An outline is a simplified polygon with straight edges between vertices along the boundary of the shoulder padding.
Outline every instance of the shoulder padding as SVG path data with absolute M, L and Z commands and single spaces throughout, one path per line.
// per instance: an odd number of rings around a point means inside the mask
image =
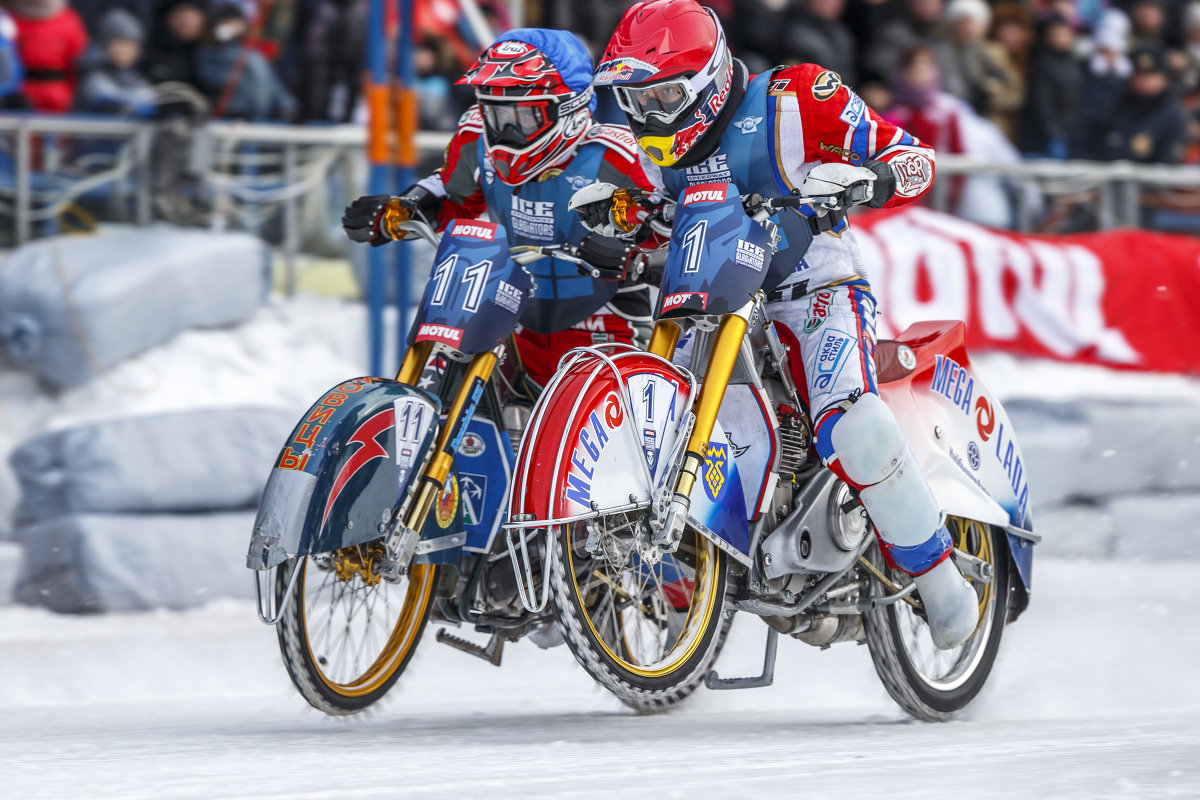
M 584 137 L 582 145 L 596 144 L 601 145 L 622 156 L 627 160 L 636 162 L 638 158 L 638 147 L 636 138 L 628 127 L 620 125 L 601 125 L 597 124 L 592 126 Z
M 484 125 L 482 115 L 477 104 L 468 108 L 460 118 L 457 124 L 457 131 L 462 132 L 467 131 L 482 132 Z

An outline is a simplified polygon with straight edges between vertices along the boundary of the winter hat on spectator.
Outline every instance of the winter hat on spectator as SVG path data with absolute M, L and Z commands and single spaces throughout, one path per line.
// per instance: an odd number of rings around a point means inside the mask
M 131 40 L 141 43 L 144 39 L 144 30 L 142 24 L 131 12 L 119 7 L 107 11 L 98 23 L 97 36 L 101 44 L 106 45 L 112 41 L 120 39 Z
M 1134 73 L 1165 73 L 1169 74 L 1170 70 L 1166 50 L 1160 46 L 1152 44 L 1148 44 L 1137 47 L 1129 56 L 1133 64 Z
M 1128 48 L 1128 39 L 1130 31 L 1130 22 L 1128 17 L 1122 12 L 1116 9 L 1109 9 L 1104 12 L 1095 30 L 1093 41 L 1096 48 L 1124 54 Z
M 952 24 L 961 19 L 972 19 L 980 29 L 986 30 L 991 21 L 991 8 L 985 0 L 952 0 L 946 8 L 945 17 L 947 22 Z
M 29 19 L 47 19 L 60 13 L 68 7 L 68 0 L 8 0 L 8 10 L 17 16 Z

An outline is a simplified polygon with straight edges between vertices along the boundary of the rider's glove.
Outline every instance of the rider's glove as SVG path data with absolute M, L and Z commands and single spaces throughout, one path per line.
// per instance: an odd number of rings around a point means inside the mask
M 844 209 L 863 203 L 870 203 L 874 198 L 874 185 L 878 177 L 873 169 L 838 163 L 822 163 L 813 168 L 808 174 L 801 188 L 801 194 L 811 196 L 833 196 L 837 198 L 837 209 Z M 818 216 L 824 215 L 829 209 L 819 206 L 814 206 Z M 890 167 L 883 165 L 890 173 Z
M 602 236 L 636 240 L 644 238 L 642 227 L 663 208 L 664 203 L 659 199 L 636 188 L 620 188 L 608 183 L 597 182 L 584 187 L 574 193 L 570 200 L 568 208 L 578 211 L 582 224 L 590 231 Z
M 347 206 L 341 223 L 348 237 L 355 242 L 369 242 L 374 248 L 392 241 L 405 239 L 411 232 L 398 229 L 399 223 L 414 219 L 428 223 L 436 217 L 441 200 L 419 185 L 413 185 L 402 196 L 374 195 L 360 197 Z
M 576 251 L 576 255 L 601 272 L 600 279 L 619 281 L 625 279 L 627 269 L 634 247 L 629 243 L 616 238 L 604 236 L 594 232 L 584 237 Z

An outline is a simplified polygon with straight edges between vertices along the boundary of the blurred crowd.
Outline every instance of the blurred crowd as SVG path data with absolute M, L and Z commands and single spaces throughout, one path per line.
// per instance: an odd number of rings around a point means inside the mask
M 709 5 L 722 17 L 734 52 L 755 72 L 780 64 L 812 61 L 837 71 L 872 106 L 943 152 L 1006 158 L 1029 156 L 1170 163 L 1200 161 L 1200 0 L 710 0 Z M 190 92 L 211 116 L 266 120 L 345 122 L 359 117 L 367 19 L 364 0 L 0 0 L 0 106 L 47 112 L 79 111 L 152 117 L 172 112 L 162 87 Z M 494 31 L 509 27 L 508 2 L 474 2 L 481 14 L 468 18 L 454 0 L 418 0 L 415 61 L 422 128 L 449 130 L 472 96 L 453 84 L 478 51 L 481 24 Z M 627 3 L 589 0 L 527 0 L 524 23 L 579 31 L 597 56 Z M 620 122 L 620 113 L 612 102 L 601 104 L 601 115 Z

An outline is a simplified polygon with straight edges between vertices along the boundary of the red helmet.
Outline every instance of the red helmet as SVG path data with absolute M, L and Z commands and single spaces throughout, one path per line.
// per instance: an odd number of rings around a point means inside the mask
M 595 85 L 611 85 L 643 150 L 660 166 L 675 166 L 715 124 L 731 93 L 734 77 L 733 60 L 716 14 L 692 0 L 653 0 L 630 6 L 619 23 L 598 66 L 594 81 Z
M 591 63 L 581 42 L 569 33 L 534 29 L 509 31 L 488 48 L 457 83 L 473 85 L 484 122 L 484 142 L 498 178 L 506 184 L 515 185 L 526 182 L 563 160 L 588 130 L 594 95 L 589 83 Z M 580 58 L 586 64 L 584 80 L 580 80 Z

